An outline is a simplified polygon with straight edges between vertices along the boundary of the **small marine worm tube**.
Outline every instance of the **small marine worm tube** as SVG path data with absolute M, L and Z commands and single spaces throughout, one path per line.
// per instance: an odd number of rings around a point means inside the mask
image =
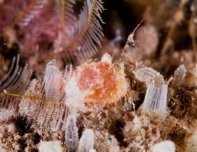
M 134 71 L 134 73 L 137 79 L 141 81 L 146 83 L 147 87 L 145 98 L 143 104 L 142 110 L 145 112 L 156 112 L 159 116 L 164 117 L 166 113 L 167 107 L 167 94 L 168 86 L 169 85 L 165 84 L 163 77 L 160 73 L 153 69 L 148 67 L 144 67 Z
M 161 116 L 161 117 L 165 116 L 166 112 L 167 104 L 167 92 L 168 86 L 163 82 L 163 78 L 155 78 L 150 84 L 149 82 L 147 89 L 143 105 L 143 111 L 148 112 L 155 112 Z M 158 81 L 160 82 L 155 82 Z
M 176 86 L 179 86 L 183 84 L 184 83 L 187 71 L 185 66 L 186 65 L 182 64 L 179 66 L 178 67 L 175 71 L 174 74 L 174 80 L 176 84 Z
M 83 133 L 81 138 L 80 139 L 78 147 L 78 152 L 88 152 L 93 149 L 94 145 L 94 131 L 91 129 L 85 129 Z
M 65 125 L 65 137 L 66 147 L 68 152 L 76 152 L 78 143 L 78 128 L 76 124 L 77 119 L 76 116 L 77 115 L 71 114 L 69 115 L 68 115 Z

